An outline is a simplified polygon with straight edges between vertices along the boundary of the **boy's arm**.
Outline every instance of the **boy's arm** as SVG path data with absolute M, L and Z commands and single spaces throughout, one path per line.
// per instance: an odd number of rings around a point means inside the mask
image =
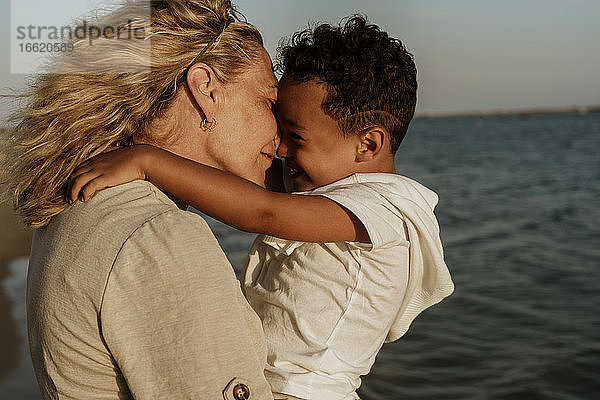
M 367 231 L 359 220 L 350 212 L 333 201 L 321 196 L 311 196 L 272 192 L 238 176 L 175 155 L 162 150 L 156 152 L 152 150 L 142 158 L 142 168 L 146 173 L 146 178 L 158 187 L 195 208 L 235 228 L 248 232 L 265 234 L 291 240 L 310 242 L 325 242 L 352 241 L 369 242 Z
M 75 172 L 68 191 L 72 202 L 82 192 L 83 201 L 88 199 L 98 190 L 139 179 L 146 179 L 176 198 L 190 204 L 195 208 L 235 228 L 249 232 L 265 234 L 291 240 L 310 242 L 328 242 L 347 241 L 370 242 L 366 229 L 356 216 L 333 201 L 321 196 L 310 196 L 271 192 L 249 181 L 231 174 L 193 161 L 152 146 L 134 146 L 101 155 L 86 163 Z

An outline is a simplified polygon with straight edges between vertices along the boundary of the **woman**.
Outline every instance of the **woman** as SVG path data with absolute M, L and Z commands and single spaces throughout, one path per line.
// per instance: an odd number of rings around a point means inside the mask
M 138 399 L 177 398 L 273 399 L 263 373 L 266 354 L 260 321 L 244 299 L 231 268 L 207 225 L 199 216 L 185 211 L 186 205 L 144 181 L 105 191 L 88 203 L 69 206 L 63 198 L 68 178 L 77 165 L 117 144 L 148 143 L 262 184 L 276 149 L 276 123 L 271 109 L 277 97 L 276 80 L 259 32 L 251 25 L 237 20 L 229 0 L 164 0 L 151 2 L 133 1 L 98 21 L 107 37 L 75 42 L 73 52 L 59 57 L 54 74 L 40 75 L 28 96 L 29 103 L 17 117 L 19 124 L 2 147 L 6 154 L 1 168 L 16 208 L 35 229 L 28 279 L 28 321 L 30 348 L 43 398 L 134 398 Z M 136 31 L 134 38 L 115 38 L 115 31 Z

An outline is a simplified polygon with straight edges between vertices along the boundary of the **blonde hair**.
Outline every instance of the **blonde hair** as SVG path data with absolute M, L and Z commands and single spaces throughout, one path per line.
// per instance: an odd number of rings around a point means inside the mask
M 76 42 L 72 53 L 60 56 L 56 63 L 57 70 L 69 72 L 38 75 L 27 93 L 22 96 L 28 104 L 10 118 L 18 124 L 3 133 L 0 151 L 0 179 L 6 187 L 4 194 L 12 197 L 13 205 L 28 225 L 38 228 L 47 225 L 52 218 L 69 207 L 64 198 L 68 178 L 79 164 L 114 145 L 131 143 L 134 134 L 142 136 L 152 121 L 163 114 L 172 102 L 180 86 L 184 85 L 187 70 L 194 62 L 203 62 L 213 69 L 218 79 L 229 84 L 254 61 L 263 47 L 262 37 L 255 27 L 239 20 L 231 2 L 227 0 L 162 0 L 142 1 L 128 0 L 122 7 L 99 20 L 104 25 L 116 26 L 131 25 L 135 28 L 145 28 L 145 40 L 122 41 L 98 40 L 93 44 L 85 40 Z M 144 57 L 144 47 L 150 40 L 151 57 Z M 133 65 L 137 72 L 123 72 L 119 68 Z M 92 69 L 89 73 L 81 72 L 85 66 Z M 144 58 L 151 63 L 144 68 Z M 149 11 L 144 15 L 144 7 Z

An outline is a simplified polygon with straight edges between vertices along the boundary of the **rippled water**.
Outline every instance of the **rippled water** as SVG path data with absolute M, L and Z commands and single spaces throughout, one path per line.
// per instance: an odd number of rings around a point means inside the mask
M 370 377 L 365 380 L 363 394 L 373 399 L 597 399 L 600 386 L 600 222 L 600 162 L 597 154 L 600 147 L 600 114 L 591 115 L 533 116 L 523 120 L 517 117 L 474 119 L 419 120 L 415 122 L 404 146 L 398 154 L 399 172 L 416 178 L 440 194 L 438 213 L 447 260 L 456 284 L 456 293 L 418 318 L 405 338 L 384 348 Z
M 456 285 L 456 293 L 417 318 L 404 338 L 383 348 L 371 374 L 365 379 L 360 393 L 368 400 L 425 399 L 592 400 L 600 393 L 600 215 L 600 114 L 516 117 L 458 118 L 414 121 L 397 158 L 398 171 L 421 182 L 439 193 L 440 203 L 437 209 L 447 261 Z M 238 232 L 215 221 L 208 221 L 238 273 L 254 235 Z M 0 382 L 0 394 L 13 393 L 16 399 L 33 399 L 30 390 L 32 377 L 25 372 Z M 24 276 L 13 268 L 13 275 L 8 285 L 13 288 L 11 296 L 19 298 Z M 15 312 L 24 309 L 16 301 Z

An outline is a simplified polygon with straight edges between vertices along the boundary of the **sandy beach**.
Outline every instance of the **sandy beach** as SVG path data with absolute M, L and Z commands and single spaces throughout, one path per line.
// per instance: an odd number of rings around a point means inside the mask
M 0 260 L 7 261 L 5 260 L 28 255 L 30 250 L 32 230 L 25 227 L 14 213 L 11 206 L 7 204 L 0 204 Z
M 30 250 L 32 230 L 25 227 L 15 215 L 12 210 L 11 206 L 7 204 L 0 204 L 0 283 L 8 276 L 8 270 L 7 266 L 9 261 L 16 258 L 27 256 Z M 9 298 L 0 284 L 0 327 L 0 354 L 2 354 L 2 362 L 0 362 L 0 379 L 10 372 L 16 365 L 19 359 L 19 350 L 20 338 L 11 313 L 12 307 Z

